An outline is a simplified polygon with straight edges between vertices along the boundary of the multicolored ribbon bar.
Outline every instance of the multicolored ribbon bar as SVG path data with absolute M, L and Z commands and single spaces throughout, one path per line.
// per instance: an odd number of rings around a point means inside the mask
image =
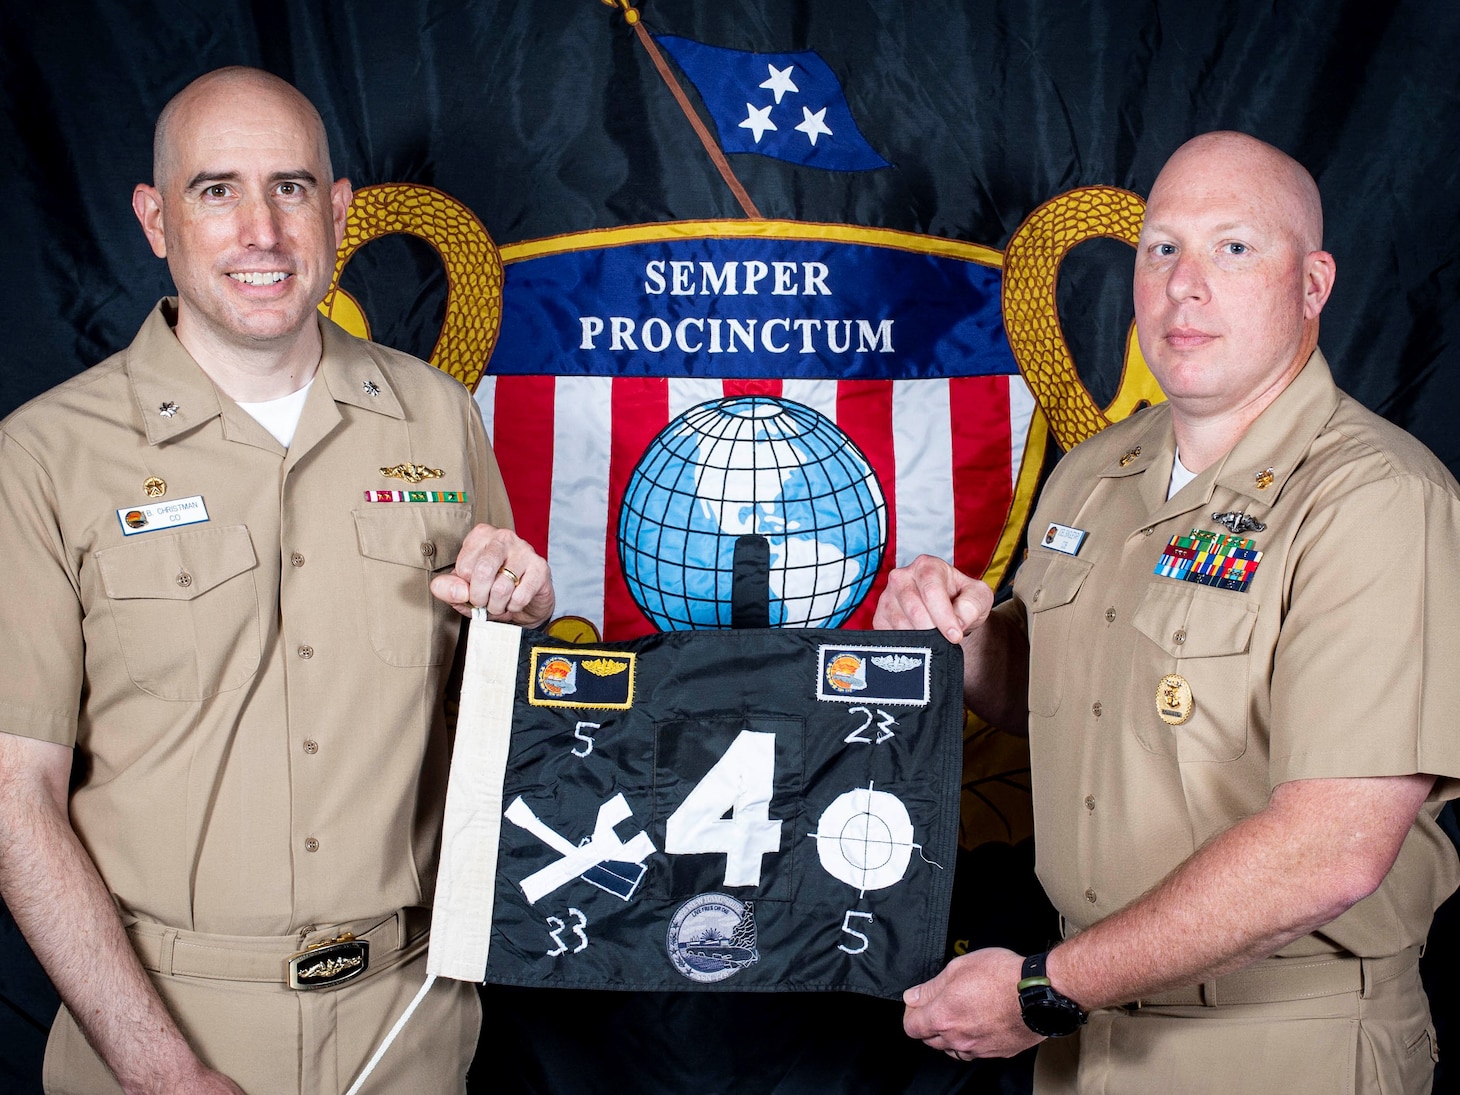
M 461 503 L 468 503 L 468 493 L 463 491 L 409 491 L 387 490 L 366 490 L 364 500 L 368 502 Z
M 1254 540 L 1194 528 L 1190 534 L 1173 536 L 1165 548 L 1154 570 L 1155 575 L 1246 593 L 1262 556 Z

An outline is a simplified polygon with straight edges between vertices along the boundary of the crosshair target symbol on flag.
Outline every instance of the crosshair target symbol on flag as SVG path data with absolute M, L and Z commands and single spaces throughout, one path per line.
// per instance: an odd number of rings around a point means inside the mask
M 821 864 L 828 873 L 863 893 L 895 885 L 904 878 L 914 849 L 920 846 L 913 842 L 914 828 L 907 808 L 897 796 L 883 791 L 875 791 L 870 783 L 867 788 L 857 788 L 839 795 L 821 814 L 816 832 L 810 835 L 816 840 Z

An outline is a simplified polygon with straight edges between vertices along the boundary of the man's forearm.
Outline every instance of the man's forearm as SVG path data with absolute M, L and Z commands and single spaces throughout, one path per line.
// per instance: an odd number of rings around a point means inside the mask
M 1299 781 L 1278 787 L 1269 806 L 1214 838 L 1145 896 L 1051 951 L 1047 972 L 1056 988 L 1088 1008 L 1120 1004 L 1167 989 L 1201 982 L 1249 965 L 1336 918 L 1375 889 L 1388 871 L 1434 779 L 1421 776 Z
M 42 773 L 32 765 L 37 750 L 60 748 L 0 734 L 0 892 L 21 930 L 75 1019 L 127 1092 L 182 1090 L 205 1071 L 178 1029 L 131 948 L 110 895 L 70 825 L 64 807 L 65 781 L 53 763 Z
M 1014 620 L 1001 611 L 995 611 L 963 639 L 964 661 L 964 699 L 970 710 L 1000 730 L 1023 737 L 1028 735 L 1028 680 L 1029 650 L 1027 636 Z

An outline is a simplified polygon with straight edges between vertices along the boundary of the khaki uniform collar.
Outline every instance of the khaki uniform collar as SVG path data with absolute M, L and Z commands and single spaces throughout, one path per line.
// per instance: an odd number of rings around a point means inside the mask
M 332 321 L 321 315 L 320 320 L 323 354 L 317 376 L 323 378 L 332 398 L 337 402 L 397 419 L 405 419 L 405 413 L 387 377 L 375 355 L 366 349 L 367 344 L 351 335 Z
M 176 298 L 166 297 L 152 310 L 129 348 L 125 367 L 150 445 L 160 444 L 224 414 L 224 398 L 176 337 L 174 330 L 177 314 Z M 361 351 L 362 344 L 329 319 L 320 316 L 323 353 L 316 379 L 322 378 L 331 400 L 401 420 L 405 416 L 397 396 L 373 354 Z M 338 412 L 329 417 L 338 422 Z
M 1149 470 L 1159 473 L 1164 469 L 1168 477 L 1174 457 L 1174 434 L 1171 426 L 1170 409 L 1164 402 L 1155 405 L 1143 414 L 1144 424 L 1127 447 L 1097 473 L 1101 478 L 1119 478 L 1142 474 Z
M 176 298 L 168 297 L 162 299 L 149 315 L 128 349 L 125 367 L 150 445 L 157 445 L 212 420 L 221 414 L 220 396 L 212 382 L 178 341 L 174 332 L 177 315 Z
M 1151 520 L 1157 521 L 1208 503 L 1218 485 L 1267 506 L 1275 504 L 1284 486 L 1314 439 L 1337 407 L 1339 396 L 1325 358 L 1316 349 L 1294 380 L 1252 424 L 1227 455 L 1202 472 L 1175 497 L 1166 499 L 1176 449 L 1169 407 L 1159 403 L 1146 414 L 1148 422 L 1123 452 L 1097 473 L 1104 479 L 1144 474 L 1139 490 Z
M 1290 384 L 1252 424 L 1225 458 L 1218 462 L 1217 485 L 1267 505 L 1275 504 L 1285 485 L 1319 433 L 1337 409 L 1340 393 L 1333 381 L 1329 367 L 1321 352 L 1315 349 L 1303 368 Z

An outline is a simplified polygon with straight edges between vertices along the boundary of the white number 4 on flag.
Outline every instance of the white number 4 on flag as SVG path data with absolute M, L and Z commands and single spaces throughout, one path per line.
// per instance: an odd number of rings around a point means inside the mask
M 775 734 L 741 731 L 721 757 L 667 820 L 664 850 L 670 854 L 721 853 L 727 856 L 724 886 L 754 886 L 760 883 L 762 856 L 779 852 L 782 821 L 769 818 L 769 807 L 773 791 L 775 758 Z

